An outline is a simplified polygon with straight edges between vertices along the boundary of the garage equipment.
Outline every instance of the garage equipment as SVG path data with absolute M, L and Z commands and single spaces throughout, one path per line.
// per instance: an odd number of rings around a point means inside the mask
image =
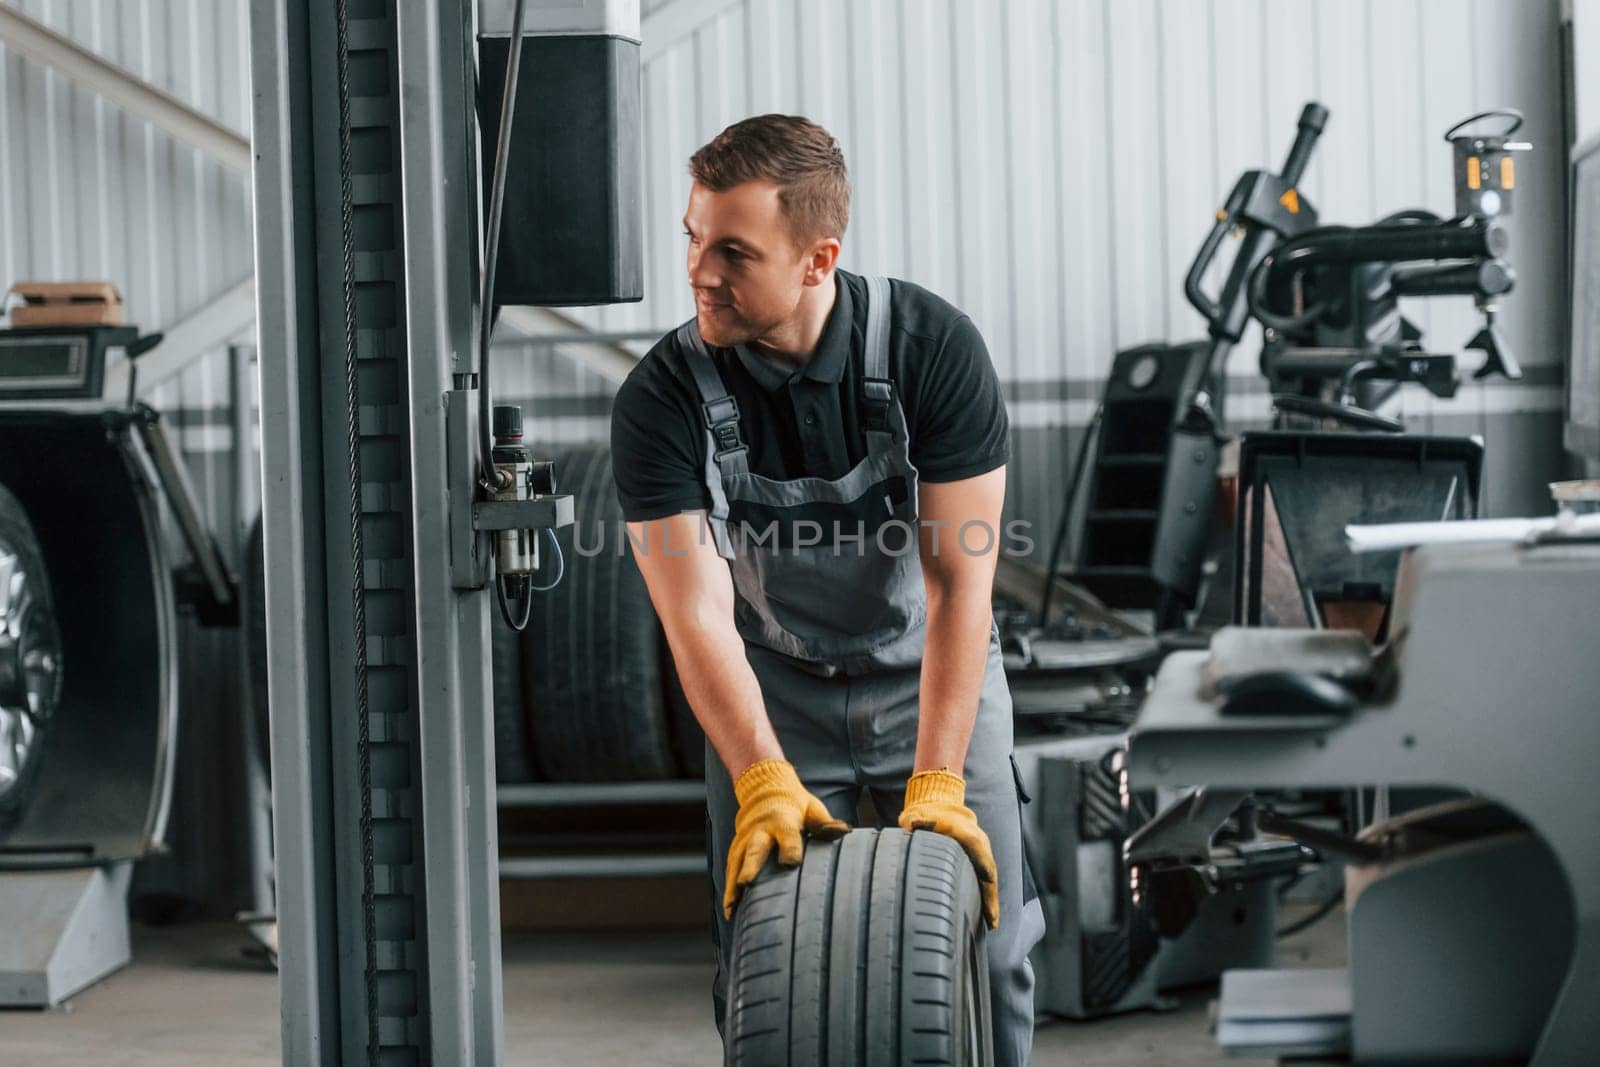
M 1452 148 L 1456 217 L 1491 218 L 1511 213 L 1515 180 L 1514 153 L 1532 150 L 1532 144 L 1513 141 L 1509 138 L 1523 125 L 1523 114 L 1516 109 L 1498 108 L 1477 113 L 1463 119 L 1445 132 L 1444 139 Z M 1492 133 L 1466 132 L 1468 128 L 1480 125 L 1485 120 L 1505 120 L 1504 128 Z
M 1088 468 L 1087 497 L 1073 578 L 1107 603 L 1125 609 L 1154 610 L 1160 589 L 1152 571 L 1168 447 L 1179 404 L 1197 389 L 1208 366 L 1209 347 L 1199 343 L 1180 345 L 1145 345 L 1116 353 L 1097 414 L 1080 446 L 1076 469 Z M 1055 574 L 1077 502 L 1081 477 L 1072 478 L 1064 495 L 1061 520 L 1052 543 L 1047 573 Z M 1048 599 L 1041 604 L 1041 626 L 1049 614 Z
M 1445 133 L 1456 161 L 1457 216 L 1447 220 L 1417 209 L 1397 212 L 1368 227 L 1318 226 L 1315 213 L 1295 186 L 1327 116 L 1326 109 L 1308 103 L 1281 179 L 1249 171 L 1236 186 L 1186 276 L 1186 296 L 1209 323 L 1208 362 L 1172 424 L 1150 570 L 1161 591 L 1157 629 L 1177 627 L 1198 596 L 1213 512 L 1223 419 L 1219 373 L 1250 318 L 1264 325 L 1261 369 L 1271 386 L 1279 428 L 1333 428 L 1399 433 L 1403 425 L 1373 410 L 1405 383 L 1417 383 L 1444 398 L 1457 390 L 1455 356 L 1424 350 L 1419 329 L 1399 312 L 1400 298 L 1471 295 L 1484 317 L 1483 326 L 1463 347 L 1480 350 L 1485 358 L 1473 376 L 1521 377 L 1516 357 L 1494 323 L 1500 300 L 1514 287 L 1506 223 L 1515 182 L 1512 154 L 1531 147 L 1508 139 L 1521 122 L 1520 113 L 1504 108 L 1468 117 Z M 1237 253 L 1217 299 L 1205 294 L 1201 283 L 1229 229 L 1242 233 Z M 1491 134 L 1463 132 L 1487 119 L 1509 119 L 1506 129 Z
M 571 496 L 539 491 L 508 501 L 492 455 L 492 365 L 484 356 L 498 301 L 563 302 L 571 294 L 523 288 L 519 241 L 555 238 L 555 248 L 530 246 L 538 266 L 624 262 L 635 224 L 610 226 L 579 203 L 584 195 L 636 218 L 639 200 L 618 183 L 638 162 L 625 114 L 637 105 L 638 3 L 528 4 L 450 0 L 374 3 L 267 0 L 252 6 L 253 136 L 265 500 L 265 567 L 274 582 L 268 604 L 284 1056 L 295 1063 L 392 1062 L 495 1064 L 503 1059 L 489 614 L 499 582 L 491 549 L 500 531 L 538 531 L 542 554 L 573 516 Z M 495 144 L 495 160 L 480 167 L 476 86 L 510 83 L 513 91 L 482 111 L 483 145 Z M 565 149 L 538 133 L 551 116 L 599 114 L 605 122 L 571 128 Z M 581 153 L 598 141 L 616 147 L 616 165 L 585 165 Z M 592 55 L 611 56 L 606 88 L 589 78 Z M 499 224 L 520 210 L 530 192 L 531 222 Z M 540 558 L 539 585 L 548 582 L 555 561 Z M 495 52 L 506 56 L 500 79 L 488 66 Z M 496 282 L 502 237 L 506 286 Z
M 158 411 L 104 392 L 108 357 L 119 349 L 131 360 L 159 342 L 132 327 L 66 324 L 0 331 L 0 484 L 36 533 L 38 558 L 24 576 L 49 586 L 19 593 L 53 602 L 59 625 L 59 700 L 52 714 L 35 719 L 29 765 L 0 824 L 0 913 L 14 917 L 16 935 L 0 940 L 0 1005 L 54 1005 L 128 960 L 126 896 L 133 861 L 162 847 L 171 792 L 176 729 L 175 612 L 182 601 L 206 621 L 230 624 L 237 619 L 235 586 L 201 518 L 194 494 Z M 188 575 L 177 575 L 160 525 L 165 510 L 186 540 L 193 565 Z M 39 645 L 23 634 L 24 671 L 40 672 Z M 8 668 L 0 662 L 0 690 Z
M 521 60 L 515 73 L 513 101 L 521 101 L 506 154 L 508 180 L 503 210 L 503 233 L 492 300 L 497 305 L 573 306 L 633 302 L 643 298 L 643 244 L 639 206 L 643 196 L 640 48 L 637 39 L 637 5 L 609 0 L 579 4 L 529 2 L 522 16 Z M 502 113 L 512 48 L 513 2 L 500 0 L 480 4 L 479 93 L 484 156 L 489 159 L 498 127 L 491 118 Z M 491 174 L 484 170 L 486 195 Z
M 1338 420 L 1360 428 L 1395 429 L 1373 418 L 1370 411 L 1406 382 L 1420 383 L 1441 398 L 1455 395 L 1455 357 L 1423 351 L 1420 331 L 1398 311 L 1399 298 L 1471 294 L 1484 317 L 1484 326 L 1464 345 L 1485 353 L 1475 379 L 1498 373 L 1512 380 L 1521 378 L 1520 365 L 1493 323 L 1499 298 L 1513 289 L 1515 274 L 1504 255 L 1509 249 L 1509 230 L 1500 218 L 1441 220 L 1427 212 L 1404 212 L 1374 226 L 1350 229 L 1331 227 L 1309 232 L 1277 249 L 1259 264 L 1250 282 L 1251 312 L 1269 328 L 1262 354 L 1262 370 L 1272 385 L 1280 410 Z M 1299 401 L 1286 405 L 1286 393 Z
M 1312 101 L 1301 110 L 1296 138 L 1279 175 L 1250 170 L 1235 184 L 1184 279 L 1186 297 L 1207 322 L 1209 339 L 1204 370 L 1181 404 L 1172 428 L 1163 475 L 1162 505 L 1155 532 L 1151 571 L 1164 593 L 1157 615 L 1158 628 L 1166 629 L 1181 620 L 1181 608 L 1192 603 L 1198 589 L 1215 493 L 1223 415 L 1221 381 L 1228 353 L 1241 340 L 1248 321 L 1247 286 L 1252 272 L 1273 244 L 1314 227 L 1317 213 L 1297 187 L 1328 117 L 1328 109 Z M 1203 281 L 1227 234 L 1237 229 L 1242 236 L 1219 297 L 1214 299 L 1203 290 Z
M 1373 619 L 1371 637 L 1378 640 L 1393 594 L 1400 552 L 1352 554 L 1342 534 L 1347 525 L 1476 519 L 1484 447 L 1474 438 L 1388 433 L 1265 431 L 1241 435 L 1235 546 L 1234 621 L 1252 626 L 1356 628 Z
M 1278 886 L 1307 860 L 1306 851 L 1289 841 L 1256 839 L 1246 825 L 1220 835 L 1217 831 L 1244 799 L 1235 793 L 1196 840 L 1144 833 L 1144 853 L 1131 851 L 1137 830 L 1150 822 L 1164 799 L 1153 790 L 1131 790 L 1125 763 L 1127 733 L 1107 732 L 1090 737 L 1034 737 L 1019 741 L 1015 759 L 1032 802 L 1024 807 L 1024 832 L 1028 855 L 1045 911 L 1046 937 L 1034 954 L 1037 1010 L 1080 1019 L 1164 1005 L 1162 992 L 1215 979 L 1226 969 L 1270 967 L 1274 960 Z
M 1327 672 L 1325 632 L 1281 629 L 1221 630 L 1209 650 L 1173 653 L 1163 665 L 1131 739 L 1128 772 L 1138 787 L 1202 783 L 1221 790 L 1379 785 L 1454 786 L 1480 798 L 1459 806 L 1408 813 L 1346 843 L 1350 966 L 1337 972 L 1230 972 L 1224 979 L 1217 1034 L 1232 1052 L 1348 1055 L 1357 1062 L 1435 1058 L 1455 1062 L 1508 1059 L 1547 1065 L 1584 1062 L 1593 1044 L 1592 1007 L 1600 993 L 1600 852 L 1593 833 L 1600 800 L 1570 783 L 1585 780 L 1600 734 L 1592 705 L 1600 673 L 1586 619 L 1600 590 L 1600 547 L 1553 532 L 1531 544 L 1423 546 L 1404 558 L 1388 643 L 1341 679 L 1358 700 L 1347 715 L 1301 705 L 1286 685 L 1274 713 L 1223 714 L 1218 643 L 1228 634 L 1233 662 L 1248 650 L 1253 670 Z

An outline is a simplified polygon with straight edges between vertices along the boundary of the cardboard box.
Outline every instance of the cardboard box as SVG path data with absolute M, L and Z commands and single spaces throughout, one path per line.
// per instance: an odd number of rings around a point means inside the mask
M 124 305 L 120 294 L 112 283 L 104 281 L 75 281 L 71 282 L 17 282 L 8 291 L 7 303 L 12 296 L 19 297 L 23 303 L 11 307 L 7 313 L 13 327 L 122 325 L 124 321 Z

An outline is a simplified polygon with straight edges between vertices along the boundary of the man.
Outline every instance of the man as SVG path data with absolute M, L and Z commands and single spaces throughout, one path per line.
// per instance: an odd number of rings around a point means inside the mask
M 719 1029 L 723 1026 L 732 916 L 739 897 L 774 853 L 782 865 L 801 862 L 804 835 L 843 833 L 864 792 L 884 824 L 948 834 L 971 856 L 984 896 L 998 1064 L 1025 1064 L 1031 1047 L 1033 976 L 1026 957 L 1044 929 L 1023 856 L 1011 713 L 991 604 L 1008 449 L 1008 421 L 995 372 L 975 326 L 947 302 L 910 283 L 854 275 L 837 268 L 851 191 L 842 154 L 829 132 L 804 118 L 768 115 L 737 122 L 695 153 L 685 227 L 696 317 L 657 344 L 618 390 L 612 418 L 612 461 L 633 551 L 662 622 L 689 701 L 706 733 L 709 842 L 719 963 L 715 994 Z

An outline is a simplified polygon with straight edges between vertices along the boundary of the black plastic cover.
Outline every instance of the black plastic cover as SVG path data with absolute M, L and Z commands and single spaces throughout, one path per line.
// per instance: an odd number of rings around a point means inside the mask
M 573 306 L 633 302 L 643 297 L 640 45 L 606 36 L 524 37 L 509 157 L 494 297 L 498 305 Z M 480 37 L 479 105 L 484 199 L 488 202 L 510 37 Z

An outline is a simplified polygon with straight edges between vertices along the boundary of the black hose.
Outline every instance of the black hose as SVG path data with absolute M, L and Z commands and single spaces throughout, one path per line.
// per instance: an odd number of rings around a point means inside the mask
M 1319 922 L 1333 912 L 1343 901 L 1345 894 L 1342 887 L 1325 900 L 1311 913 L 1275 931 L 1275 938 L 1282 939 L 1304 931 Z
M 1459 220 L 1440 220 L 1437 215 L 1421 209 L 1408 209 L 1391 214 L 1370 227 L 1325 226 L 1308 231 L 1265 254 L 1253 269 L 1245 289 L 1250 313 L 1264 325 L 1280 332 L 1293 332 L 1313 322 L 1328 310 L 1329 302 L 1318 302 L 1297 315 L 1283 315 L 1269 306 L 1266 294 L 1273 277 L 1328 264 L 1352 265 L 1369 262 L 1471 258 L 1503 252 L 1506 238 L 1502 225 L 1462 225 Z
M 531 615 L 531 577 L 523 574 L 497 576 L 495 583 L 497 605 L 503 621 L 512 631 L 520 633 L 525 630 Z M 520 615 L 513 617 L 508 604 L 511 599 L 521 600 L 522 608 Z M 507 593 L 507 581 L 514 581 L 520 591 L 514 598 Z
M 1088 459 L 1096 443 L 1103 419 L 1103 404 L 1096 408 L 1082 440 L 1064 495 L 1063 508 L 1050 549 L 1037 625 L 1042 629 L 1048 625 L 1050 608 L 1053 597 L 1056 573 L 1060 555 L 1068 530 L 1075 501 Z
M 1479 112 L 1469 116 L 1456 123 L 1445 132 L 1444 139 L 1447 143 L 1451 142 L 1461 129 L 1484 118 L 1496 117 L 1511 119 L 1509 125 L 1496 136 L 1503 138 L 1508 137 L 1523 125 L 1524 117 L 1520 110 L 1513 108 L 1496 108 Z
M 503 620 L 510 629 L 519 633 L 525 630 L 531 616 L 532 593 L 553 590 L 564 577 L 564 556 L 555 532 L 546 527 L 536 531 L 548 539 L 553 556 L 555 575 L 547 584 L 535 585 L 530 574 L 496 576 L 496 599 Z M 508 603 L 512 599 L 521 600 L 522 608 L 520 616 L 512 617 Z M 507 595 L 506 584 L 508 579 L 515 579 L 519 591 L 515 597 Z
M 501 479 L 493 460 L 493 439 L 491 421 L 490 371 L 491 361 L 490 341 L 494 322 L 494 294 L 510 138 L 515 110 L 515 92 L 518 81 L 523 34 L 522 29 L 525 0 L 515 0 L 504 89 L 501 104 L 487 225 L 482 295 L 480 305 L 479 418 L 482 485 L 491 490 L 501 488 Z
M 1267 308 L 1265 293 L 1265 280 L 1276 262 L 1273 253 L 1267 253 L 1253 270 L 1246 288 L 1247 302 L 1251 314 L 1264 326 L 1285 334 L 1295 331 L 1313 322 L 1331 307 L 1327 301 L 1315 303 L 1298 314 L 1282 315 Z

